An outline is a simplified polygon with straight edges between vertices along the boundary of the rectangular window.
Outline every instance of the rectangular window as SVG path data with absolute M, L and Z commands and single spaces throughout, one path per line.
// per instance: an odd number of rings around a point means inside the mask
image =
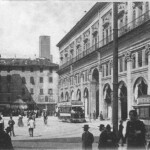
M 43 83 L 43 77 L 40 77 L 40 83 Z
M 40 68 L 40 72 L 43 72 L 43 68 Z
M 108 76 L 108 62 L 106 65 L 106 76 Z
M 49 83 L 52 83 L 53 82 L 53 78 L 51 77 L 49 77 Z
M 138 54 L 138 66 L 141 67 L 142 67 L 142 51 L 139 51 Z
M 32 87 L 30 90 L 31 95 L 32 94 L 34 94 L 34 91 Z
M 22 88 L 22 95 L 25 95 L 25 88 Z
M 25 77 L 22 77 L 22 84 L 26 84 L 26 80 Z
M 32 84 L 36 84 L 34 82 L 34 78 L 32 77 L 30 77 L 30 83 Z
M 40 89 L 40 95 L 43 95 L 43 89 Z
M 119 71 L 122 72 L 123 70 L 123 61 L 122 56 L 119 60 Z
M 9 82 L 10 84 L 11 80 L 11 75 L 7 75 L 7 82 Z
M 35 70 L 32 68 L 30 68 L 30 72 L 33 72 Z
M 22 67 L 22 72 L 26 71 L 25 70 L 25 67 Z
M 53 94 L 53 89 L 48 89 L 48 94 L 51 95 Z

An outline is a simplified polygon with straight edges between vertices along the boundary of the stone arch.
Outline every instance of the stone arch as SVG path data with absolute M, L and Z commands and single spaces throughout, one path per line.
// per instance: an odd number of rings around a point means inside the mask
M 141 77 L 138 77 L 135 82 L 133 88 L 134 97 L 135 103 L 138 97 L 143 95 L 147 95 L 147 91 L 148 87 L 147 80 L 146 82 L 145 78 Z

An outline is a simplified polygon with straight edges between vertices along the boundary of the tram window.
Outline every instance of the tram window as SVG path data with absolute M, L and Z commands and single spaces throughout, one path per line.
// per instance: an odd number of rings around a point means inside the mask
M 149 118 L 149 113 L 150 115 L 149 108 L 149 107 L 144 108 L 146 107 L 142 107 L 140 108 L 139 109 L 139 117 L 144 119 L 145 118 Z

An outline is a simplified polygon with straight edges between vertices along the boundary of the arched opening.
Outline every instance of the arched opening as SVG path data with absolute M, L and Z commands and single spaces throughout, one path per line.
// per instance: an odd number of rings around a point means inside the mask
M 81 101 L 81 92 L 79 88 L 77 91 L 76 98 L 78 101 Z
M 110 119 L 112 117 L 112 113 L 111 100 L 111 89 L 109 84 L 106 84 L 104 87 L 104 92 L 103 90 L 104 94 L 104 102 L 106 107 L 105 111 L 106 110 L 105 112 L 106 116 L 106 118 Z
M 63 91 L 61 94 L 61 101 L 63 101 Z
M 84 104 L 85 116 L 86 118 L 89 114 L 89 93 L 87 88 L 85 88 L 84 91 Z
M 94 69 L 92 76 L 92 85 L 91 89 L 93 97 L 92 98 L 93 102 L 92 100 L 92 105 L 94 102 L 94 106 L 93 104 L 94 107 L 91 109 L 93 114 L 94 110 L 96 113 L 96 119 L 99 115 L 99 73 L 97 69 Z
M 147 89 L 148 87 L 146 82 L 144 78 L 143 77 L 139 77 L 136 81 L 134 85 L 134 100 L 136 101 L 138 97 L 145 95 L 147 95 Z
M 71 94 L 71 100 L 74 100 L 74 91 L 72 89 Z
M 122 120 L 126 120 L 127 118 L 127 114 L 128 116 L 127 111 L 128 113 L 127 108 L 127 88 L 124 82 L 122 80 L 119 84 L 118 95 L 120 101 L 119 102 L 119 113 L 120 117 Z
M 68 103 L 69 99 L 69 94 L 70 93 L 66 92 L 65 97 L 65 101 L 67 101 Z

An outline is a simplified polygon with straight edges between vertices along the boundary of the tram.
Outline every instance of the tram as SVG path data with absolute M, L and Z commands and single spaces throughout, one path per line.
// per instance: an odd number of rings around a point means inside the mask
M 58 118 L 63 121 L 66 122 L 79 123 L 86 122 L 85 118 L 84 107 L 83 102 L 81 101 L 73 100 L 70 102 L 62 102 L 58 103 Z
M 148 150 L 150 147 L 150 95 L 144 95 L 137 98 L 137 105 L 133 105 L 133 108 L 137 110 L 138 115 L 139 119 L 143 121 L 145 125 L 146 131 L 146 142 L 147 140 L 146 149 Z

